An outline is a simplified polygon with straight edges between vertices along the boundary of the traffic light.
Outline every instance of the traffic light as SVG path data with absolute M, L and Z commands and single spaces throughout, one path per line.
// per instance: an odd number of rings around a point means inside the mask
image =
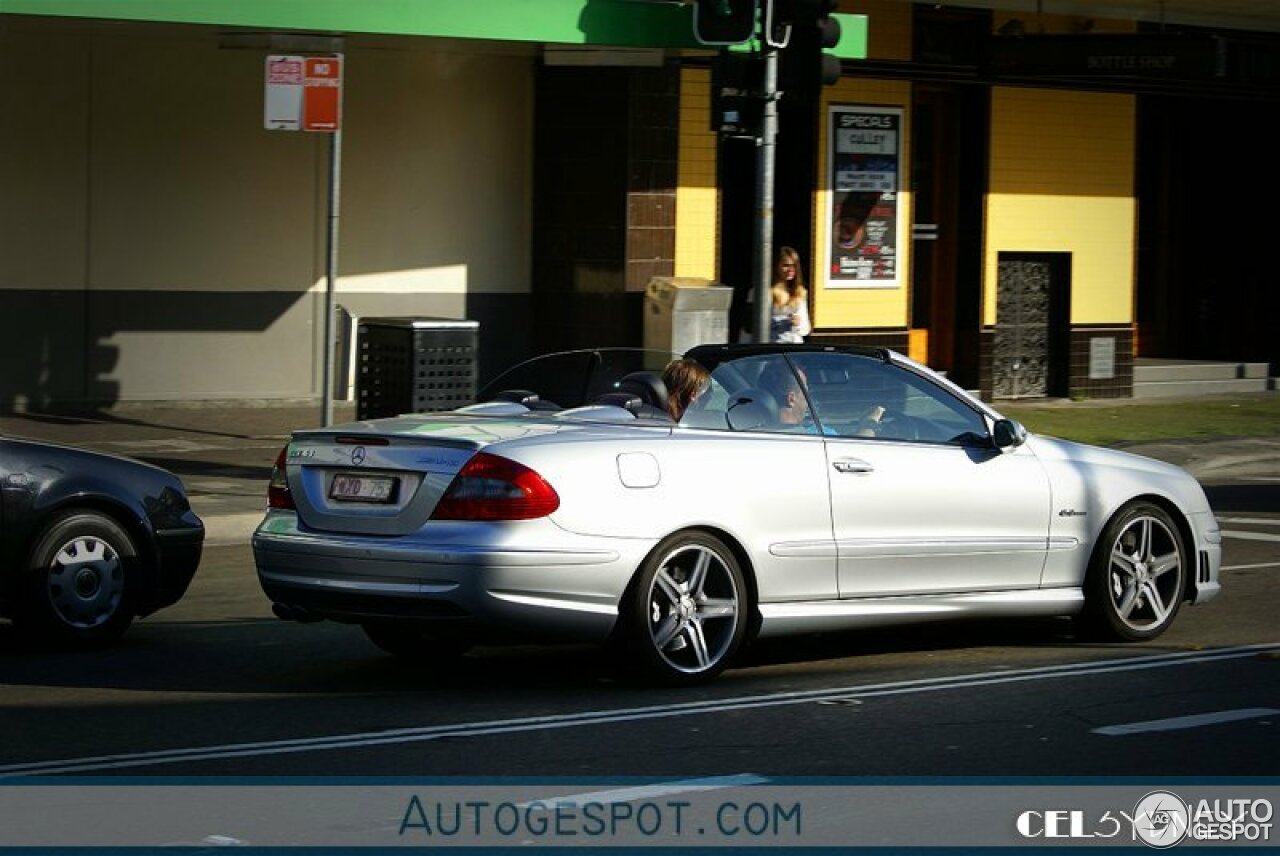
M 694 37 L 700 44 L 720 46 L 738 44 L 751 40 L 755 32 L 757 11 L 757 0 L 695 0 Z
M 839 5 L 838 0 L 771 0 L 766 17 L 766 35 L 772 45 L 786 48 L 783 59 L 789 67 L 786 71 L 794 86 L 832 85 L 840 79 L 842 71 L 839 57 L 826 52 L 838 44 L 841 36 L 841 26 L 834 14 Z

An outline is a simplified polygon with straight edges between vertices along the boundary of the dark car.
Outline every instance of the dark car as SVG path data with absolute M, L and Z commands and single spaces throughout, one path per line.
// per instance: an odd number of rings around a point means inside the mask
M 0 438 L 0 615 L 12 619 L 18 631 L 42 642 L 71 647 L 93 647 L 118 639 L 135 619 L 177 602 L 185 592 L 199 564 L 204 540 L 204 525 L 192 509 L 181 480 L 169 471 L 140 461 L 81 449 L 22 439 Z

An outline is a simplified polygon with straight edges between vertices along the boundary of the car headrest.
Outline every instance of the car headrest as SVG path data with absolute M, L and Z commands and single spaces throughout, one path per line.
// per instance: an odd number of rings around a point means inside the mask
M 670 417 L 666 410 L 644 403 L 640 396 L 629 392 L 609 392 L 598 396 L 593 403 L 597 405 L 605 405 L 619 407 L 626 410 L 639 419 L 650 419 L 664 421 L 670 421 Z
M 543 401 L 537 393 L 529 390 L 521 389 L 510 389 L 500 391 L 494 395 L 493 400 L 521 404 L 532 411 L 555 411 L 560 409 L 559 405 L 549 401 Z
M 650 371 L 637 371 L 626 375 L 618 382 L 617 391 L 631 394 L 640 398 L 643 404 L 666 411 L 668 401 L 668 392 L 664 383 L 659 375 Z

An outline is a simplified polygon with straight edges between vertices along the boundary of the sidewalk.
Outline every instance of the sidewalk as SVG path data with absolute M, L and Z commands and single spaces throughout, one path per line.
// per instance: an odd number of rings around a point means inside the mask
M 80 416 L 40 414 L 0 414 L 0 435 L 44 440 L 138 458 L 169 469 L 182 478 L 194 508 L 206 525 L 209 546 L 244 543 L 262 518 L 272 463 L 293 429 L 320 426 L 320 407 L 259 405 L 251 406 L 129 407 Z M 1280 440 L 1279 436 L 1212 440 L 1172 440 L 1121 446 L 1124 450 L 1176 463 L 1203 481 L 1221 481 L 1247 474 L 1254 478 L 1280 482 Z M 336 424 L 355 418 L 351 403 L 336 403 L 334 415 Z

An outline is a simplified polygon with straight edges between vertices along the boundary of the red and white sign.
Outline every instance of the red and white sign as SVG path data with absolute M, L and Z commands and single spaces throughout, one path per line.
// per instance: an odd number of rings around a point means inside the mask
M 310 57 L 273 55 L 266 58 L 265 73 L 264 127 L 269 130 L 298 130 L 334 132 L 340 129 L 343 56 Z
M 342 74 L 342 56 L 307 58 L 305 64 L 302 121 L 303 130 L 329 132 L 337 131 L 340 126 L 340 117 Z

